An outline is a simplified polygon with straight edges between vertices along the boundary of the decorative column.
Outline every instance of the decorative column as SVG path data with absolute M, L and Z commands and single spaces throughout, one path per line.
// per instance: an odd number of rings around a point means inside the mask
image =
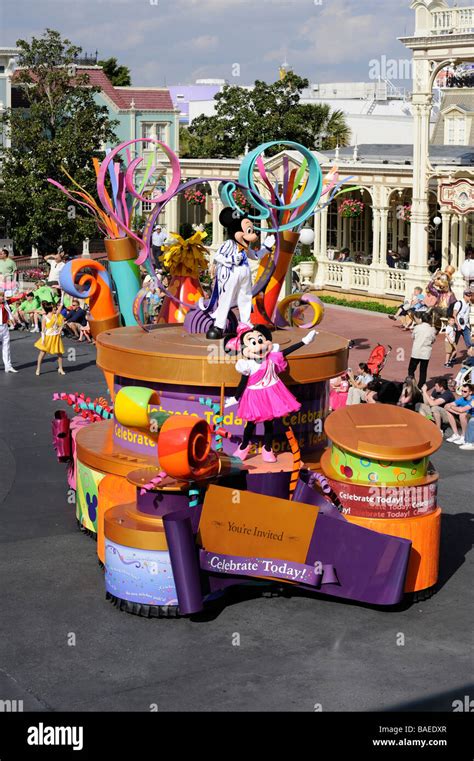
M 451 242 L 450 251 L 451 259 L 450 263 L 456 270 L 458 266 L 458 251 L 459 229 L 459 220 L 457 215 L 453 214 L 451 218 Z
M 314 246 L 320 250 L 317 256 L 317 268 L 314 286 L 322 290 L 325 286 L 327 281 L 327 270 L 329 263 L 327 255 L 327 239 L 328 217 L 328 207 L 326 207 L 315 214 L 315 242 Z
M 339 251 L 343 246 L 342 241 L 342 229 L 343 227 L 342 222 L 342 218 L 339 213 L 339 209 L 340 205 L 338 202 L 337 207 L 337 233 L 336 246 Z
M 213 192 L 211 197 L 212 199 L 212 223 L 213 237 L 212 248 L 215 252 L 224 241 L 223 229 L 219 221 L 219 217 L 223 207 L 219 194 L 217 192 Z
M 166 232 L 169 234 L 174 232 L 179 233 L 179 224 L 178 203 L 179 197 L 175 196 L 165 205 L 165 224 Z M 172 178 L 169 170 L 167 170 L 166 185 L 168 188 Z
M 373 254 L 372 263 L 369 273 L 369 292 L 375 295 L 382 295 L 384 292 L 384 286 L 386 263 L 386 256 L 388 229 L 388 207 L 374 207 L 373 212 Z
M 447 209 L 441 209 L 442 229 L 441 258 L 441 269 L 444 270 L 449 263 L 449 249 L 450 235 L 451 215 Z
M 328 207 L 326 207 L 320 212 L 321 216 L 321 245 L 320 252 L 323 257 L 327 260 L 327 243 L 328 221 Z
M 392 206 L 392 238 L 391 247 L 392 251 L 396 252 L 398 247 L 398 229 L 397 208 L 396 204 Z
M 373 214 L 373 243 L 372 260 L 372 264 L 375 265 L 379 264 L 380 260 L 380 238 L 381 216 L 381 210 L 374 206 L 372 210 Z
M 429 276 L 427 265 L 429 210 L 428 168 L 429 154 L 430 118 L 432 103 L 432 96 L 430 82 L 430 64 L 429 60 L 415 58 L 413 70 L 413 92 L 412 101 L 414 116 L 413 192 L 411 216 L 410 257 L 410 263 L 406 279 L 406 290 L 407 294 L 412 292 L 414 286 L 427 281 Z
M 381 265 L 386 266 L 386 259 L 388 247 L 388 207 L 384 207 L 380 209 L 380 238 L 379 261 Z
M 457 260 L 451 263 L 457 268 L 452 281 L 452 288 L 455 293 L 457 298 L 462 298 L 462 295 L 465 288 L 465 282 L 460 270 L 462 265 L 465 260 L 466 236 L 467 216 L 461 215 L 457 217 L 458 223 L 458 243 Z
M 363 244 L 364 254 L 367 255 L 369 254 L 369 245 L 370 235 L 369 237 L 371 220 L 370 215 L 370 207 L 366 202 L 364 209 L 364 240 Z
M 87 238 L 83 240 L 82 247 L 82 256 L 86 257 L 89 256 L 89 239 Z

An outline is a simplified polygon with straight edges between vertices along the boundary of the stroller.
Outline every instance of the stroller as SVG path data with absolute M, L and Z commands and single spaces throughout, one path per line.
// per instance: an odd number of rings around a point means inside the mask
M 377 344 L 375 348 L 372 351 L 367 361 L 367 364 L 370 372 L 375 378 L 379 376 L 385 366 L 392 349 L 392 348 L 389 344 L 386 349 L 382 344 Z

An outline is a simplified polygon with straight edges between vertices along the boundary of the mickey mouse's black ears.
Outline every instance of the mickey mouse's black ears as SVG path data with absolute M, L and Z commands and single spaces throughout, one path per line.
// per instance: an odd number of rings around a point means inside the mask
M 240 214 L 237 210 L 230 207 L 225 207 L 221 212 L 219 217 L 219 221 L 222 226 L 228 229 L 234 226 L 237 230 L 240 225 L 240 221 L 246 217 Z

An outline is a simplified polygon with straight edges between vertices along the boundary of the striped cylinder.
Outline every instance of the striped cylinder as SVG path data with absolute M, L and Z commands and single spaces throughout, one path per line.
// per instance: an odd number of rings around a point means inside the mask
M 170 476 L 177 479 L 193 480 L 201 473 L 202 469 L 207 469 L 211 446 L 211 428 L 205 420 L 192 416 L 175 415 L 169 417 L 162 426 L 158 440 L 158 455 L 160 467 Z
M 119 390 L 115 399 L 114 411 L 116 421 L 122 425 L 137 428 L 149 428 L 151 416 L 149 409 L 149 405 L 159 405 L 160 401 L 157 392 L 145 387 L 133 386 L 127 386 Z

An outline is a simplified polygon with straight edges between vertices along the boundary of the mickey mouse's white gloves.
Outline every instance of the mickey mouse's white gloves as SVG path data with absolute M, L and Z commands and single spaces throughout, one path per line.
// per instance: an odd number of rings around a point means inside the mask
M 311 330 L 302 340 L 302 342 L 306 345 L 310 344 L 318 333 L 319 332 L 315 330 Z

